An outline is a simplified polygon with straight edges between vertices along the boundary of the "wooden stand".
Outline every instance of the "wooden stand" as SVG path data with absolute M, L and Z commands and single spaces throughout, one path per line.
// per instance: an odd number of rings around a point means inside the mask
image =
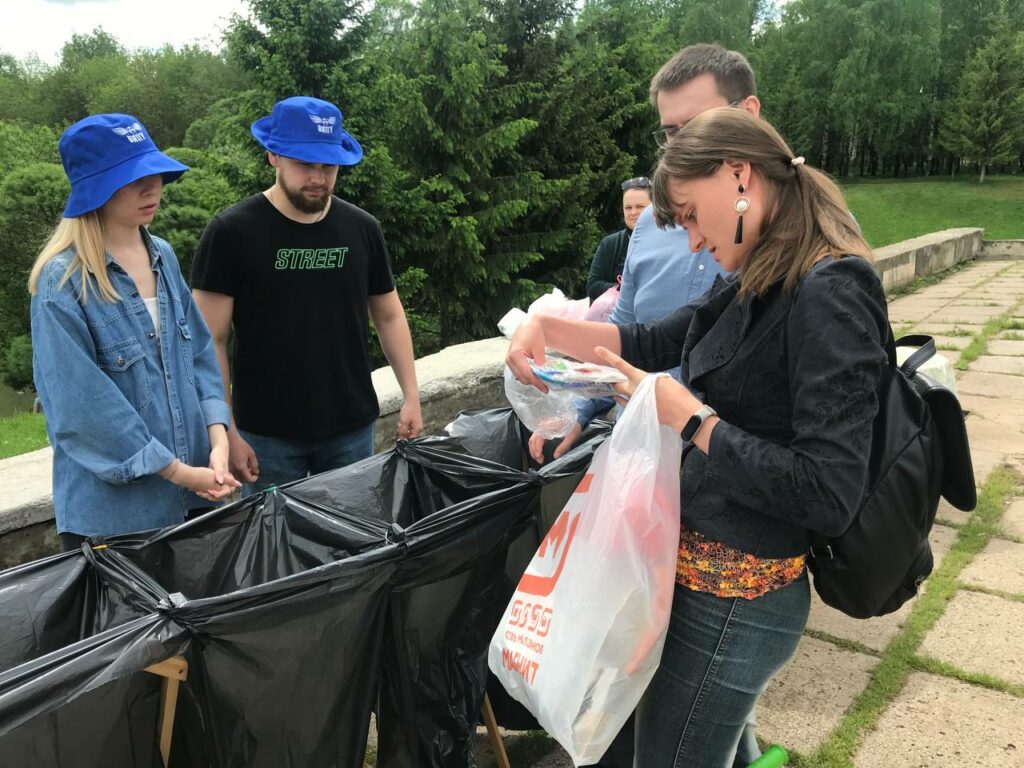
M 500 734 L 489 698 L 485 692 L 483 703 L 482 713 L 486 729 L 491 742 L 495 757 L 499 768 L 510 768 L 509 760 L 505 750 L 501 734 Z
M 148 667 L 144 671 L 163 677 L 158 724 L 159 746 L 164 766 L 168 766 L 177 700 L 180 682 L 187 679 L 188 667 L 187 661 L 182 656 L 175 656 Z

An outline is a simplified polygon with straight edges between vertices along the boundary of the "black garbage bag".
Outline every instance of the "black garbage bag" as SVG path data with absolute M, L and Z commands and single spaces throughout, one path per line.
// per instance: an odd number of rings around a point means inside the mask
M 588 466 L 602 433 L 538 471 L 526 454 L 526 436 L 509 409 L 478 412 L 455 420 L 450 436 L 414 440 L 352 466 L 255 495 L 174 528 L 87 544 L 79 551 L 0 573 L 0 759 L 15 765 L 159 765 L 155 736 L 160 679 L 143 670 L 161 659 L 180 654 L 190 666 L 180 692 L 170 762 L 171 766 L 284 766 L 361 768 L 371 705 L 379 699 L 379 766 L 473 766 L 472 737 L 488 678 L 485 651 L 525 566 Z
M 0 767 L 53 766 L 108 766 L 160 766 L 155 737 L 161 679 L 143 671 L 146 667 L 181 652 L 189 644 L 185 628 L 152 610 L 152 598 L 115 566 L 118 555 L 91 546 L 0 572 Z

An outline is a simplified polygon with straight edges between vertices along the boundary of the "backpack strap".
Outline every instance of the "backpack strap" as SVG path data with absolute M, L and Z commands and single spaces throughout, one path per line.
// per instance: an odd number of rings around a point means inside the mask
M 915 346 L 919 348 L 910 355 L 900 368 L 906 376 L 911 377 L 916 373 L 920 366 L 937 353 L 935 342 L 933 337 L 926 335 L 907 335 L 895 341 L 894 346 Z

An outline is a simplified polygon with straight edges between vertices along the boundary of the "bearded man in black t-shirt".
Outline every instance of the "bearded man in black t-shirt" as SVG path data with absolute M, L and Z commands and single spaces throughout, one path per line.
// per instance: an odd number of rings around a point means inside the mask
M 251 130 L 277 173 L 272 187 L 217 214 L 203 232 L 192 269 L 193 295 L 213 335 L 234 419 L 229 431 L 231 471 L 246 483 L 246 493 L 343 466 L 371 455 L 379 406 L 370 375 L 368 324 L 370 318 L 404 396 L 396 437 L 410 439 L 421 433 L 422 422 L 411 337 L 404 310 L 394 284 L 387 247 L 378 221 L 372 215 L 332 194 L 340 165 L 356 165 L 362 158 L 362 147 L 342 127 L 342 114 L 334 104 L 310 97 L 291 97 L 275 104 L 272 114 L 253 123 Z M 232 329 L 234 341 L 231 371 L 228 365 L 227 342 Z

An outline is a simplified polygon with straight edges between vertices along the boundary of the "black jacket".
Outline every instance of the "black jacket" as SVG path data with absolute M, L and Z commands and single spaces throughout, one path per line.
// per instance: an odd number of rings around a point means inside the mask
M 587 287 L 587 294 L 591 301 L 595 300 L 610 288 L 618 284 L 618 279 L 623 272 L 632 230 L 625 228 L 602 239 L 595 253 L 589 273 Z
M 619 326 L 624 359 L 645 370 L 660 371 L 681 362 L 683 379 L 722 418 L 712 433 L 709 455 L 691 446 L 684 451 L 681 472 L 682 524 L 708 537 L 754 555 L 773 558 L 799 555 L 808 549 L 808 529 L 835 536 L 846 529 L 866 489 L 873 420 L 878 408 L 878 393 L 887 359 L 884 345 L 888 332 L 887 308 L 881 282 L 871 263 L 858 257 L 819 261 L 791 296 L 783 296 L 780 283 L 764 297 L 737 300 L 738 279 L 720 277 L 702 299 L 653 324 Z

